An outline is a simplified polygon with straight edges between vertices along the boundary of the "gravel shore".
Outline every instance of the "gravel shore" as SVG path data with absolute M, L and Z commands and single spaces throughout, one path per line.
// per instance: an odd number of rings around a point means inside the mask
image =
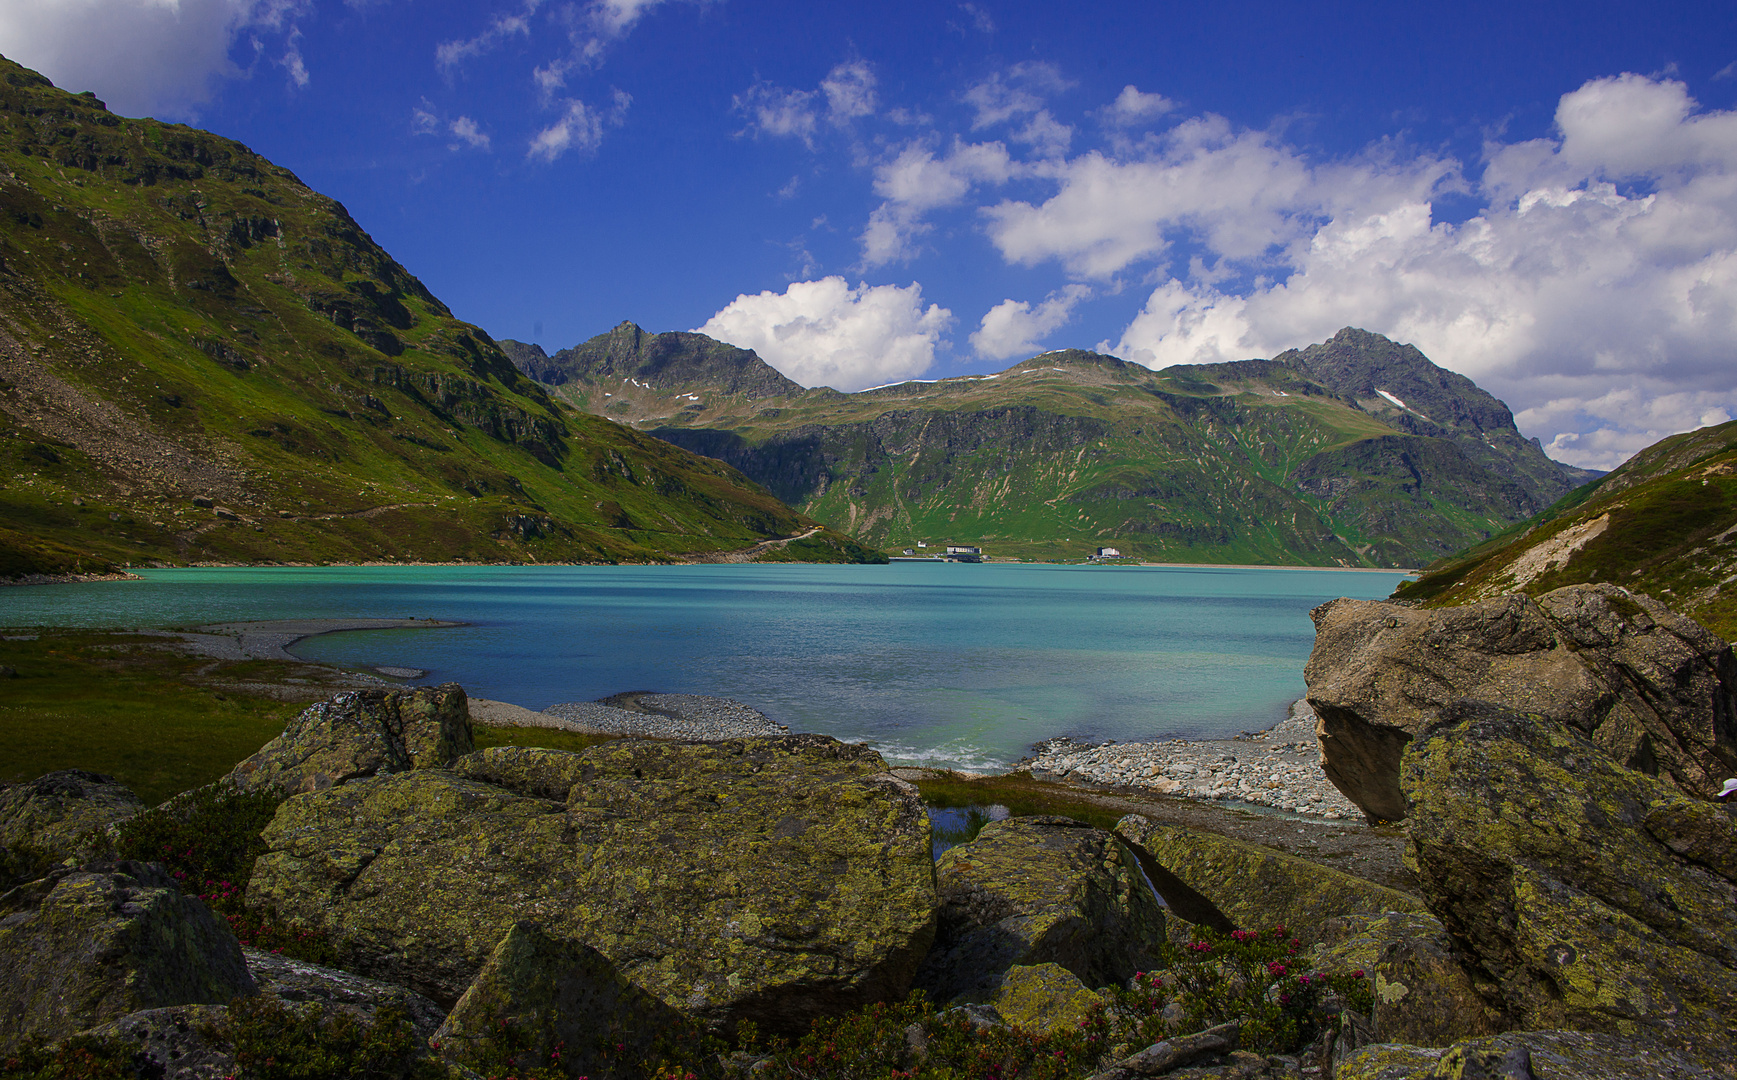
M 598 702 L 572 702 L 553 705 L 540 714 L 551 722 L 535 725 L 593 734 L 613 734 L 672 739 L 705 740 L 788 734 L 788 729 L 742 703 L 719 697 L 679 694 L 628 693 L 615 695 Z M 531 721 L 521 719 L 518 723 L 530 725 Z
M 1323 773 L 1314 728 L 1315 716 L 1305 701 L 1297 701 L 1284 721 L 1265 731 L 1231 739 L 1090 745 L 1057 738 L 1038 745 L 1036 756 L 1018 765 L 1036 778 L 1139 789 L 1167 796 L 1264 806 L 1328 820 L 1361 820 L 1362 812 L 1336 789 Z

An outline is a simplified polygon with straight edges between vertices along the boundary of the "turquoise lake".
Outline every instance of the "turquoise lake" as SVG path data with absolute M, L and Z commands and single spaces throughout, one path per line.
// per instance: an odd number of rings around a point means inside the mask
M 293 651 L 307 659 L 358 667 L 385 665 L 427 669 L 426 682 L 459 681 L 472 694 L 534 708 L 634 690 L 712 694 L 741 700 L 792 728 L 871 743 L 892 761 L 984 769 L 1015 762 L 1035 740 L 1063 734 L 1100 741 L 1223 736 L 1270 726 L 1303 691 L 1302 669 L 1313 641 L 1309 609 L 1336 596 L 1382 599 L 1404 575 L 1323 570 L 895 563 L 888 566 L 716 565 L 693 566 L 220 568 L 144 571 L 145 581 L 0 588 L 0 626 L 183 627 L 212 622 L 293 618 L 426 617 L 464 621 L 457 629 L 337 633 L 302 641 Z

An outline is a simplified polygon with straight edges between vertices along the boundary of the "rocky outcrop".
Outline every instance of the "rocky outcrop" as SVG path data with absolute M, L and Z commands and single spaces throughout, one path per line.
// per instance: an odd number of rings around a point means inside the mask
M 451 1002 L 463 994 L 513 923 L 531 919 L 557 940 L 590 944 L 635 985 L 705 1024 L 726 1029 L 746 1019 L 769 1031 L 805 1030 L 812 1019 L 873 1001 L 902 997 L 934 934 L 936 901 L 928 822 L 914 788 L 891 776 L 877 753 L 818 735 L 700 743 L 611 742 L 577 754 L 504 747 L 466 756 L 452 769 L 422 769 L 361 779 L 287 800 L 263 836 L 271 850 L 257 861 L 247 898 L 345 942 L 345 967 Z
M 1309 942 L 1318 939 L 1327 921 L 1357 915 L 1377 916 L 1386 911 L 1419 914 L 1427 912 L 1421 899 L 1269 848 L 1215 834 L 1157 823 L 1133 813 L 1117 822 L 1116 835 L 1149 854 L 1167 872 L 1210 903 L 1239 929 L 1263 931 L 1282 925 Z M 1162 893 L 1165 886 L 1154 882 Z
M 1726 1071 L 1713 1068 L 1707 1056 L 1665 1047 L 1646 1041 L 1588 1032 L 1543 1030 L 1510 1032 L 1438 1048 L 1382 1043 L 1364 1046 L 1346 1055 L 1333 1071 L 1334 1080 L 1713 1080 L 1730 1076 Z
M 937 1003 L 988 992 L 1013 965 L 1059 964 L 1091 988 L 1120 984 L 1136 972 L 1160 966 L 1159 949 L 1165 938 L 1165 915 L 1134 854 L 1112 834 L 1066 817 L 1038 816 L 1007 819 L 987 825 L 974 841 L 948 849 L 936 862 L 935 873 L 941 904 L 937 940 L 915 981 Z
M 1006 970 L 991 988 L 975 996 L 981 999 L 970 1003 L 991 1007 L 1010 1025 L 1042 1036 L 1078 1029 L 1095 1007 L 1101 1007 L 1107 1003 L 1102 996 L 1090 989 L 1072 972 L 1052 962 L 1033 965 L 1016 965 Z
M 1465 702 L 1442 711 L 1443 727 L 1408 750 L 1401 782 L 1411 810 L 1407 825 L 1413 858 L 1430 906 L 1462 948 L 1481 989 L 1508 1027 L 1597 1031 L 1728 1053 L 1737 1046 L 1737 873 L 1728 853 L 1737 849 L 1737 825 L 1729 808 L 1689 799 L 1664 781 L 1615 763 L 1603 747 L 1559 722 L 1478 702 Z
M 1428 914 L 1388 912 L 1373 918 L 1350 917 L 1328 921 L 1320 930 L 1321 941 L 1310 960 L 1311 969 L 1328 975 L 1364 972 L 1374 994 L 1370 1036 L 1381 1041 L 1427 1046 L 1444 1046 L 1465 1039 L 1499 1031 L 1497 1018 L 1465 970 L 1455 946 L 1441 922 Z
M 96 1026 L 87 1033 L 98 1040 L 119 1042 L 133 1048 L 133 1064 L 138 1076 L 164 1080 L 230 1080 L 239 1074 L 234 1047 L 223 1032 L 228 1010 L 222 1005 L 183 1005 L 142 1010 Z
M 286 795 L 321 790 L 359 778 L 448 765 L 475 748 L 465 692 L 455 683 L 441 686 L 388 691 L 353 691 L 311 706 L 289 723 L 283 733 L 233 769 L 226 779 L 242 790 L 272 789 Z
M 475 1059 L 485 1040 L 498 1039 L 503 1022 L 516 1029 L 520 1058 L 512 1064 L 526 1070 L 553 1065 L 572 1075 L 603 1078 L 641 1075 L 635 1067 L 660 1040 L 676 1036 L 692 1024 L 676 1010 L 625 980 L 607 958 L 585 944 L 553 937 L 533 923 L 521 922 L 510 928 L 432 1040 L 441 1056 L 457 1064 Z
M 445 1011 L 431 1000 L 405 988 L 274 953 L 244 947 L 245 962 L 260 994 L 295 1008 L 317 1007 L 322 1013 L 347 1012 L 361 1021 L 372 1022 L 383 1009 L 403 1016 L 421 1040 L 432 1036 L 445 1020 Z
M 1317 639 L 1305 672 L 1327 776 L 1373 819 L 1400 820 L 1407 812 L 1397 778 L 1406 746 L 1438 724 L 1444 708 L 1466 698 L 1542 715 L 1593 741 L 1615 762 L 1661 778 L 1690 794 L 1710 798 L 1737 768 L 1737 661 L 1728 645 L 1695 622 L 1674 614 L 1653 599 L 1610 585 L 1579 585 L 1556 590 L 1535 600 L 1517 594 L 1468 606 L 1428 610 L 1341 598 L 1314 610 Z
M 184 895 L 159 864 L 122 862 L 108 869 L 63 870 L 0 895 L 0 1051 L 28 1038 L 55 1039 L 140 1010 L 192 1004 L 219 1004 L 256 989 L 231 929 L 196 898 Z
M 75 769 L 52 772 L 34 780 L 0 788 L 0 891 L 39 877 L 61 861 L 83 854 L 90 836 L 137 814 L 146 807 L 135 794 L 112 777 Z

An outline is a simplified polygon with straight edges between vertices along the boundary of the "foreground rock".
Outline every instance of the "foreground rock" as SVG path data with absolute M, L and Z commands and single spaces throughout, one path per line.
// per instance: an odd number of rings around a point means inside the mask
M 110 776 L 74 769 L 50 773 L 31 781 L 0 788 L 0 891 L 39 877 L 64 860 L 84 855 L 90 837 L 137 814 L 146 807 L 141 799 Z
M 1136 813 L 1117 822 L 1116 834 L 1150 855 L 1167 873 L 1210 903 L 1238 929 L 1261 931 L 1282 925 L 1307 941 L 1318 940 L 1327 921 L 1352 916 L 1376 916 L 1389 911 L 1420 914 L 1427 912 L 1421 899 L 1306 860 L 1216 834 L 1156 823 Z M 1161 892 L 1166 891 L 1163 882 L 1154 882 Z
M 1707 1056 L 1622 1037 L 1577 1031 L 1517 1031 L 1436 1048 L 1388 1044 L 1369 1044 L 1342 1057 L 1333 1074 L 1335 1080 L 1553 1080 L 1712 1080 L 1729 1077 L 1729 1071 L 1715 1068 Z
M 522 1070 L 553 1064 L 571 1075 L 600 1078 L 640 1075 L 635 1067 L 660 1040 L 678 1039 L 691 1024 L 683 1015 L 621 977 L 609 960 L 587 945 L 552 937 L 534 923 L 517 923 L 506 934 L 432 1041 L 444 1058 L 459 1064 L 475 1059 L 485 1040 L 498 1039 L 503 1021 L 517 1029 L 524 1046 L 513 1065 Z
M 475 749 L 465 692 L 457 683 L 437 687 L 390 691 L 368 690 L 344 693 L 310 707 L 289 723 L 284 732 L 238 766 L 225 778 L 242 790 L 271 789 L 286 795 L 321 790 L 359 778 L 451 765 L 457 758 Z
M 1599 746 L 1557 722 L 1469 701 L 1443 711 L 1445 727 L 1407 752 L 1402 780 L 1412 810 L 1407 824 L 1420 877 L 1431 906 L 1485 977 L 1487 995 L 1509 1028 L 1568 1028 L 1647 1038 L 1715 1053 L 1737 1052 L 1737 864 L 1737 829 L 1729 807 L 1688 799 L 1663 781 L 1617 764 Z
M 913 788 L 892 776 L 874 752 L 816 735 L 706 743 L 612 742 L 577 754 L 505 747 L 466 756 L 452 769 L 422 769 L 364 779 L 287 800 L 264 835 L 270 851 L 257 862 L 247 899 L 345 941 L 345 966 L 451 1004 L 465 991 L 513 923 L 534 920 L 554 939 L 593 946 L 630 982 L 706 1024 L 725 1029 L 750 1019 L 768 1031 L 803 1030 L 816 1017 L 903 995 L 934 934 L 936 901 L 927 817 Z
M 246 965 L 260 994 L 296 1008 L 316 1007 L 324 1013 L 347 1012 L 359 1020 L 371 1022 L 384 1010 L 403 1016 L 421 1040 L 431 1037 L 444 1021 L 446 1013 L 431 1000 L 405 988 L 277 954 L 243 948 Z
M 1330 921 L 1321 928 L 1321 942 L 1310 959 L 1311 969 L 1327 974 L 1347 974 L 1362 971 L 1371 984 L 1374 1000 L 1370 1036 L 1377 1041 L 1437 1047 L 1500 1031 L 1499 1019 L 1466 971 L 1459 952 L 1441 922 L 1431 915 L 1389 911 L 1373 918 L 1349 917 Z
M 256 989 L 231 929 L 196 898 L 184 895 L 159 864 L 123 862 L 108 869 L 63 870 L 0 895 L 0 1051 L 13 1048 L 24 1038 L 55 1039 L 142 1010 L 193 1004 L 219 1004 Z
M 1469 698 L 1542 715 L 1588 738 L 1619 764 L 1660 777 L 1689 794 L 1711 798 L 1737 769 L 1737 658 L 1722 639 L 1650 598 L 1610 585 L 1579 585 L 1556 590 L 1536 600 L 1516 594 L 1468 606 L 1424 611 L 1391 604 L 1341 599 L 1315 609 L 1316 642 L 1305 672 L 1327 777 L 1374 819 L 1399 820 L 1407 813 L 1398 778 L 1405 746 L 1431 729 L 1449 704 Z
M 915 983 L 937 1003 L 990 992 L 1013 965 L 1058 964 L 1091 988 L 1121 984 L 1134 973 L 1161 965 L 1159 950 L 1165 938 L 1165 916 L 1134 855 L 1114 835 L 1066 817 L 1038 816 L 1005 819 L 985 826 L 975 840 L 944 851 L 934 867 L 941 904 L 937 941 Z

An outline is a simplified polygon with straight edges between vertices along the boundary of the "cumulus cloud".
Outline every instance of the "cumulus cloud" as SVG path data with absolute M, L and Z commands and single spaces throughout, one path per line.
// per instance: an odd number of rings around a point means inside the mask
M 988 311 L 980 321 L 980 328 L 969 336 L 969 340 L 978 355 L 995 361 L 1037 353 L 1042 340 L 1070 321 L 1076 304 L 1090 296 L 1090 288 L 1080 284 L 1071 284 L 1051 294 L 1035 307 L 1027 301 L 1005 300 Z
M 973 131 L 1004 125 L 1015 125 L 1009 136 L 1013 142 L 1030 146 L 1039 156 L 1052 157 L 1065 153 L 1074 133 L 1072 127 L 1057 120 L 1046 106 L 1047 95 L 1070 89 L 1074 84 L 1064 78 L 1054 65 L 1042 62 L 1026 62 L 1015 65 L 1004 73 L 998 72 L 969 88 L 963 98 L 974 110 Z
M 870 65 L 860 59 L 842 62 L 831 70 L 816 90 L 791 89 L 761 82 L 733 97 L 733 110 L 747 117 L 748 125 L 744 133 L 777 138 L 798 138 L 812 149 L 815 137 L 823 121 L 840 128 L 847 127 L 853 120 L 873 115 L 878 107 L 876 77 Z
M 1160 94 L 1140 92 L 1134 85 L 1128 84 L 1103 114 L 1108 123 L 1118 126 L 1128 126 L 1149 122 L 1174 110 L 1176 106 L 1172 100 Z
M 1016 167 L 1006 147 L 999 142 L 973 143 L 957 141 L 944 156 L 937 158 L 932 147 L 921 141 L 905 145 L 894 158 L 875 167 L 873 192 L 885 201 L 872 212 L 860 239 L 865 267 L 873 267 L 912 258 L 919 252 L 918 238 L 930 229 L 922 215 L 931 210 L 960 203 L 980 184 L 1002 184 L 1015 175 Z
M 792 283 L 783 293 L 742 294 L 697 331 L 756 352 L 772 366 L 803 386 L 827 385 L 845 392 L 920 375 L 932 366 L 936 348 L 953 319 L 951 312 L 934 304 L 924 307 L 920 283 L 906 287 L 860 284 L 853 289 L 843 277 L 831 276 L 818 280 Z
M 128 115 L 187 116 L 210 97 L 217 82 L 244 74 L 229 54 L 239 34 L 268 35 L 281 33 L 287 19 L 305 10 L 300 0 L 8 0 L 0 6 L 0 53 L 44 74 L 59 86 L 75 91 L 94 90 L 114 111 Z M 278 62 L 293 85 L 306 85 L 308 76 L 292 31 Z
M 1282 268 L 1246 290 L 1227 290 L 1199 278 L 1163 280 L 1114 346 L 1119 354 L 1154 366 L 1264 356 L 1355 324 L 1415 344 L 1438 363 L 1467 375 L 1514 406 L 1523 430 L 1540 435 L 1558 459 L 1604 469 L 1665 434 L 1723 421 L 1737 411 L 1730 350 L 1737 337 L 1737 112 L 1703 112 L 1680 82 L 1627 75 L 1591 81 L 1560 99 L 1553 137 L 1491 146 L 1474 190 L 1488 205 L 1459 225 L 1433 219 L 1431 189 L 1453 173 L 1427 164 L 1374 161 L 1322 169 L 1260 135 L 1230 133 L 1199 149 L 1193 171 L 1204 177 L 1236 161 L 1277 182 L 1278 198 L 1248 189 L 1237 194 L 1249 214 L 1230 230 L 1218 224 L 1229 204 L 1152 175 L 1174 161 L 1125 166 L 1103 161 L 1071 162 L 1057 197 L 1039 207 L 1004 203 L 991 230 L 1010 260 L 1029 262 L 1055 257 L 1082 272 L 1102 275 L 1162 253 L 1172 206 L 1192 206 L 1197 233 L 1214 253 L 1245 260 L 1265 246 Z

